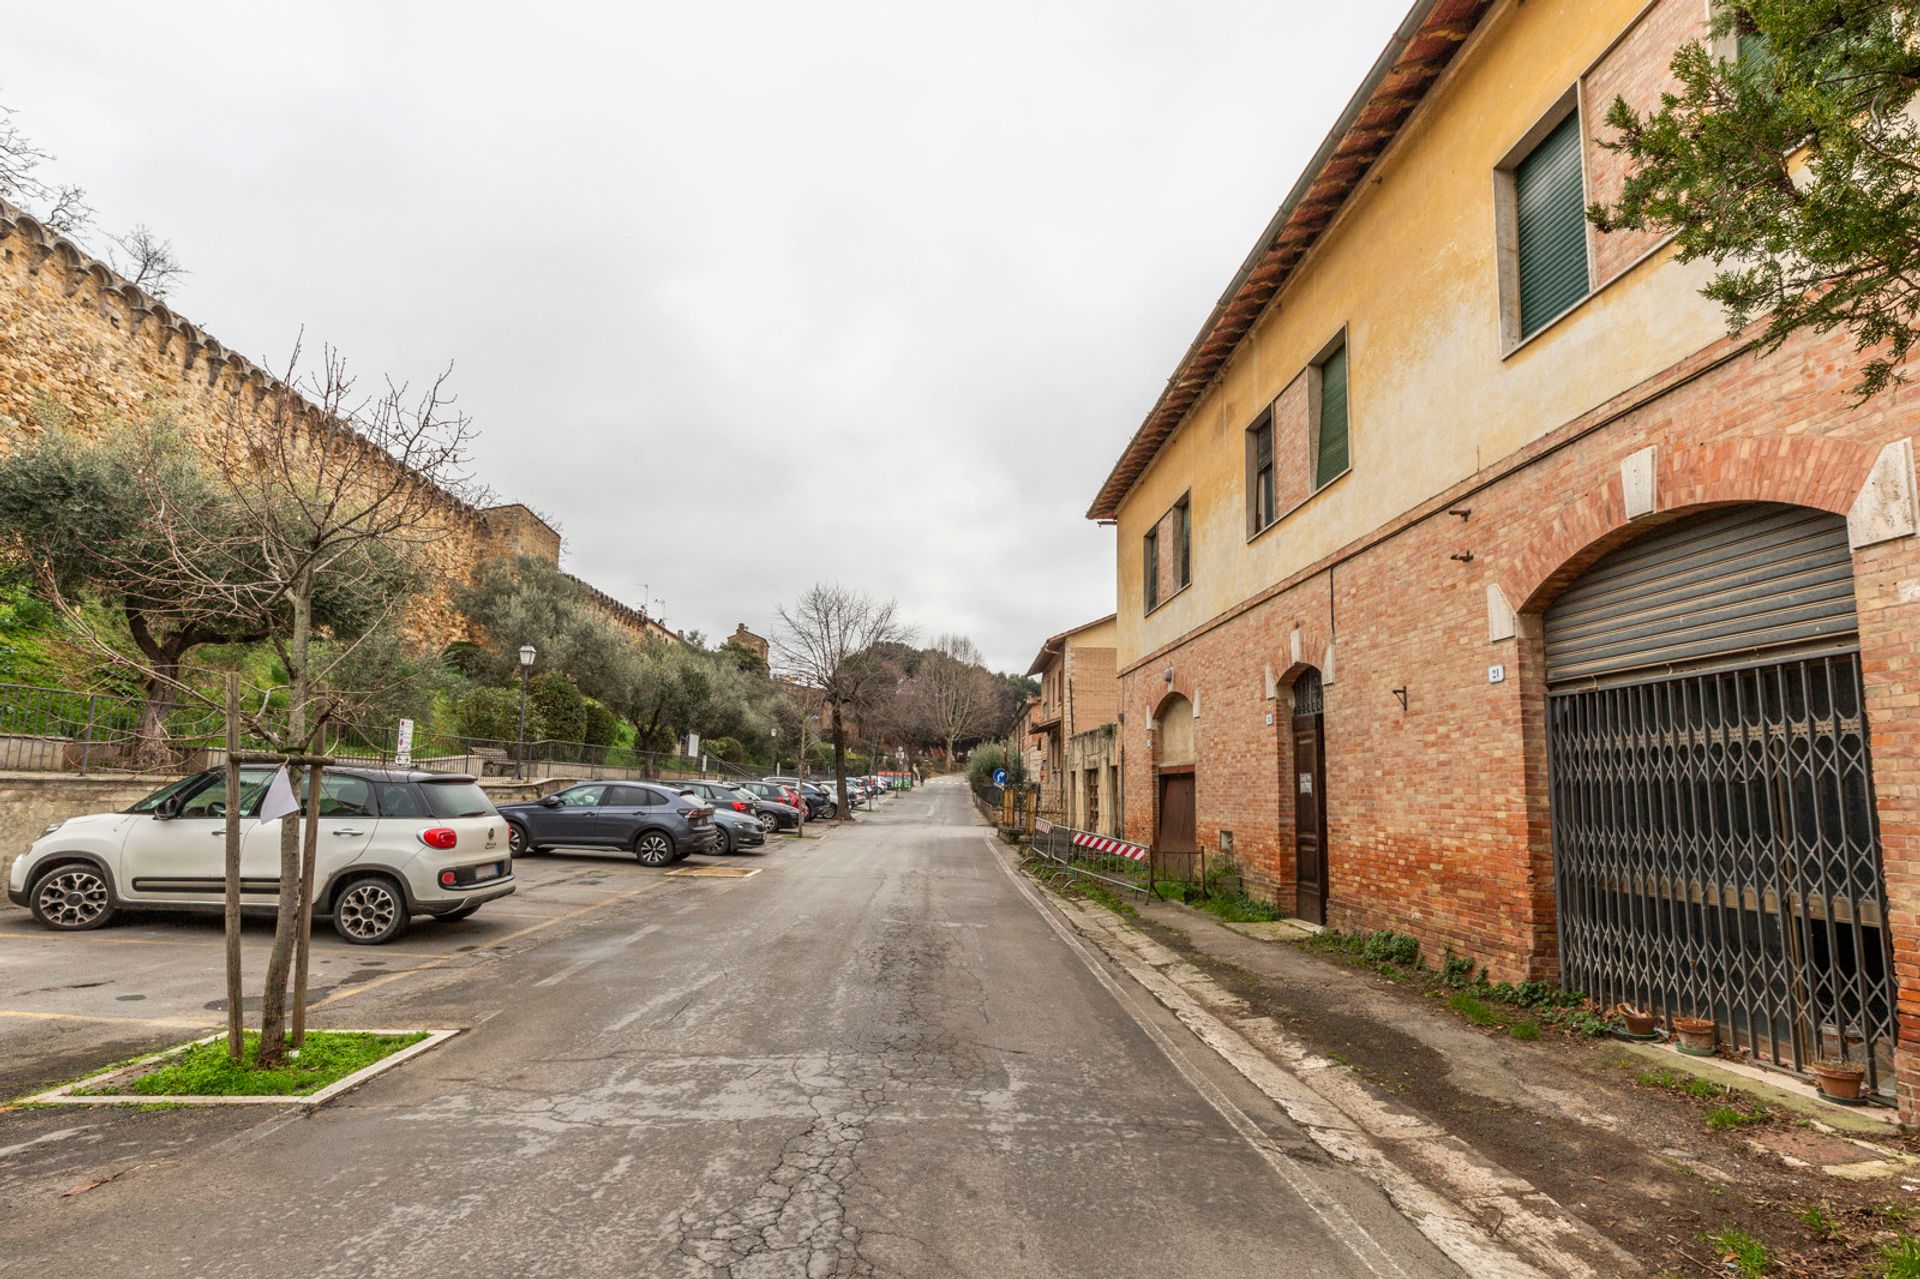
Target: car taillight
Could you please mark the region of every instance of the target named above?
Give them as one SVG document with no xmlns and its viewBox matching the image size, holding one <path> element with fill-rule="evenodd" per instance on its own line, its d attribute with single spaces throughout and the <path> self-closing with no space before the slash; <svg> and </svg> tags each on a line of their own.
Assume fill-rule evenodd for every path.
<svg viewBox="0 0 1920 1279">
<path fill-rule="evenodd" d="M 731 806 L 735 811 L 744 813 L 749 811 L 750 807 L 747 803 L 739 801 L 734 801 Z"/>
<path fill-rule="evenodd" d="M 450 850 L 456 847 L 458 840 L 457 832 L 450 828 L 430 828 L 419 833 L 418 837 L 423 844 L 439 850 Z"/>
</svg>

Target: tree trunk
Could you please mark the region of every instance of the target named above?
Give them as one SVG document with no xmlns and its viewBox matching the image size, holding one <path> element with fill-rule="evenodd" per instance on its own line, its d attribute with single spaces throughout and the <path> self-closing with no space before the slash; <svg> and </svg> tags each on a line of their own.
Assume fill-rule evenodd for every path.
<svg viewBox="0 0 1920 1279">
<path fill-rule="evenodd" d="M 136 768 L 167 769 L 173 764 L 172 754 L 167 745 L 166 717 L 173 705 L 173 687 L 179 676 L 179 666 L 177 656 L 149 657 L 155 663 L 143 682 L 143 698 L 138 717 L 129 763 Z"/>
<path fill-rule="evenodd" d="M 244 1017 L 242 966 L 240 882 L 241 853 L 239 764 L 236 757 L 240 747 L 240 678 L 237 672 L 228 672 L 226 684 L 226 740 L 224 838 L 224 936 L 226 980 L 228 1056 L 235 1062 L 243 1061 Z"/>
<path fill-rule="evenodd" d="M 834 751 L 834 763 L 837 791 L 837 818 L 842 821 L 853 820 L 848 800 L 845 773 L 845 738 L 841 706 L 837 702 L 832 705 L 831 717 Z"/>
<path fill-rule="evenodd" d="M 256 1062 L 261 1067 L 275 1066 L 285 1059 L 288 985 L 296 931 L 303 921 L 299 889 L 301 874 L 300 821 L 292 815 L 282 819 L 278 903 L 274 940 L 267 967 L 262 1003 L 261 1037 Z M 287 742 L 299 750 L 304 744 L 311 632 L 312 576 L 310 568 L 300 576 L 289 596 L 293 614 L 292 636 L 287 652 L 289 691 Z M 289 765 L 289 780 L 298 796 L 304 772 Z M 315 820 L 316 814 L 308 813 L 307 820 Z"/>
</svg>

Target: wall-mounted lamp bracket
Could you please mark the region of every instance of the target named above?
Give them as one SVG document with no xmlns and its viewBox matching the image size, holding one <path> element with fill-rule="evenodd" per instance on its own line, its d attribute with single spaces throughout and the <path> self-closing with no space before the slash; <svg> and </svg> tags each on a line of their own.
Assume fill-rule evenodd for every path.
<svg viewBox="0 0 1920 1279">
<path fill-rule="evenodd" d="M 1398 698 L 1404 713 L 1408 708 L 1408 693 L 1409 691 L 1407 686 L 1401 686 L 1391 690 L 1394 696 Z"/>
</svg>

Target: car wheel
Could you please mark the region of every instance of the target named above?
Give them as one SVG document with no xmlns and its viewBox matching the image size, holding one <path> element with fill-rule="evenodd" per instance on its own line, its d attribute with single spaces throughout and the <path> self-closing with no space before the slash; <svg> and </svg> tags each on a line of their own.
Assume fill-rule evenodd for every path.
<svg viewBox="0 0 1920 1279">
<path fill-rule="evenodd" d="M 456 922 L 472 916 L 480 907 L 484 903 L 478 902 L 469 902 L 451 911 L 440 913 L 434 917 L 443 922 Z"/>
<path fill-rule="evenodd" d="M 778 830 L 779 822 L 776 816 L 769 814 L 762 816 L 760 822 L 763 831 L 770 836 Z"/>
<path fill-rule="evenodd" d="M 514 858 L 541 851 L 532 845 L 529 834 L 523 826 L 516 822 L 508 821 L 509 852 Z"/>
<path fill-rule="evenodd" d="M 837 818 L 838 812 L 837 805 L 833 803 L 828 803 L 822 807 L 822 818 L 826 820 L 832 820 Z"/>
<path fill-rule="evenodd" d="M 36 883 L 31 900 L 33 915 L 46 926 L 65 931 L 79 931 L 101 927 L 113 917 L 115 909 L 111 885 L 105 873 L 89 863 L 69 863 L 54 867 Z"/>
<path fill-rule="evenodd" d="M 391 941 L 406 929 L 408 918 L 404 896 L 396 884 L 383 876 L 365 876 L 349 881 L 336 895 L 333 902 L 333 920 L 336 932 L 350 944 L 375 945 Z"/>
<path fill-rule="evenodd" d="M 736 852 L 735 838 L 731 829 L 721 828 L 718 833 L 718 844 L 714 851 L 716 855 L 727 855 Z"/>
<path fill-rule="evenodd" d="M 641 864 L 650 867 L 663 867 L 674 861 L 674 850 L 672 840 L 661 831 L 648 831 L 637 835 L 634 846 L 634 853 Z"/>
</svg>

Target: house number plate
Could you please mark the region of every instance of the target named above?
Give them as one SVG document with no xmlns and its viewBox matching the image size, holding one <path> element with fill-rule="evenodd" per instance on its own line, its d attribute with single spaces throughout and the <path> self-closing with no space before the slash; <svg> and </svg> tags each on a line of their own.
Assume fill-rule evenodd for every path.
<svg viewBox="0 0 1920 1279">
<path fill-rule="evenodd" d="M 1313 790 L 1313 781 L 1311 773 L 1299 773 L 1298 778 L 1298 788 L 1300 794 L 1311 794 Z"/>
</svg>

